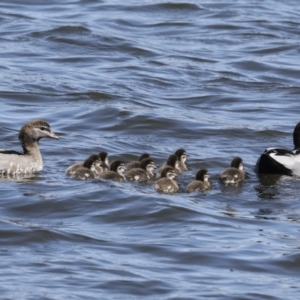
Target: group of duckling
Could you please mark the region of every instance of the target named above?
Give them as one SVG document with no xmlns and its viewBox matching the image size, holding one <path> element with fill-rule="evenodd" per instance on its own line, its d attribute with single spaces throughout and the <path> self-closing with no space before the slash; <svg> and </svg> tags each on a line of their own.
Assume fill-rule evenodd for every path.
<svg viewBox="0 0 300 300">
<path fill-rule="evenodd" d="M 86 180 L 86 179 L 99 178 L 107 180 L 124 181 L 147 182 L 155 180 L 154 187 L 157 191 L 164 193 L 175 193 L 180 191 L 175 179 L 179 174 L 188 170 L 186 163 L 187 155 L 185 149 L 178 149 L 175 153 L 170 155 L 164 165 L 160 168 L 156 174 L 152 173 L 156 167 L 154 161 L 149 154 L 145 153 L 141 155 L 138 161 L 131 162 L 126 165 L 120 160 L 115 160 L 109 166 L 109 160 L 106 152 L 102 152 L 90 156 L 85 160 L 77 163 L 71 166 L 66 169 L 66 174 L 74 178 Z M 0 177 L 11 177 L 22 176 L 38 172 L 43 169 L 43 162 L 39 147 L 39 141 L 44 138 L 60 139 L 51 129 L 50 125 L 45 120 L 34 120 L 23 125 L 19 132 L 19 138 L 24 152 L 19 152 L 12 150 L 0 150 Z M 220 180 L 225 184 L 235 184 L 244 179 L 245 175 L 241 158 L 235 157 L 232 161 L 231 166 L 220 174 Z M 202 191 L 208 190 L 211 186 L 207 170 L 201 169 L 196 174 L 196 178 L 187 185 L 187 192 Z"/>
<path fill-rule="evenodd" d="M 187 156 L 186 151 L 181 148 L 170 155 L 164 165 L 159 168 L 156 174 L 152 172 L 157 168 L 153 160 L 148 153 L 144 153 L 140 156 L 138 161 L 133 161 L 126 164 L 120 160 L 113 161 L 110 166 L 107 152 L 102 152 L 90 156 L 85 160 L 72 165 L 66 169 L 66 174 L 73 178 L 85 180 L 94 178 L 98 178 L 120 182 L 125 180 L 145 183 L 156 180 L 153 186 L 158 192 L 167 193 L 175 193 L 179 191 L 179 187 L 175 180 L 181 172 L 189 171 L 186 164 Z M 230 167 L 220 174 L 220 181 L 225 184 L 236 184 L 245 178 L 245 173 L 243 169 L 243 163 L 241 157 L 235 157 L 232 161 Z M 189 193 L 197 191 L 203 192 L 209 190 L 211 185 L 209 181 L 209 176 L 208 171 L 200 168 L 197 172 L 194 180 L 187 185 L 186 191 Z"/>
</svg>

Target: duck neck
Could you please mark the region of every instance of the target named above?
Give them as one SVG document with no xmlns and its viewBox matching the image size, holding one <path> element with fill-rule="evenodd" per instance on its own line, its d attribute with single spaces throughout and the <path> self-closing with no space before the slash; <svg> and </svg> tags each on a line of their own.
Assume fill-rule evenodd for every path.
<svg viewBox="0 0 300 300">
<path fill-rule="evenodd" d="M 207 180 L 204 181 L 205 186 L 210 187 L 211 183 L 210 185 L 210 182 Z"/>
<path fill-rule="evenodd" d="M 36 163 L 40 166 L 43 166 L 43 163 L 41 154 L 39 148 L 38 141 L 28 141 L 24 142 L 23 140 L 22 145 L 22 147 L 25 155 L 31 156 Z"/>
<path fill-rule="evenodd" d="M 124 174 L 120 172 L 118 172 L 118 175 L 125 180 L 126 179 Z"/>
<path fill-rule="evenodd" d="M 293 134 L 294 150 L 299 150 L 300 148 L 300 122 L 295 126 Z"/>
<path fill-rule="evenodd" d="M 150 175 L 150 176 L 154 176 L 153 171 L 151 170 L 146 170 L 146 173 Z"/>
<path fill-rule="evenodd" d="M 147 177 L 149 180 L 153 178 L 154 176 L 153 172 L 149 170 L 147 170 L 146 173 Z"/>
</svg>

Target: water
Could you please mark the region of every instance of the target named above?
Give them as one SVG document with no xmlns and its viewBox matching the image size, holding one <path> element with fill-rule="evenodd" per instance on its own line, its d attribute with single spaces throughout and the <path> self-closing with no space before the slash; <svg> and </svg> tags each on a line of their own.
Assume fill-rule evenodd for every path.
<svg viewBox="0 0 300 300">
<path fill-rule="evenodd" d="M 299 197 L 300 183 L 298 178 L 271 176 L 258 178 L 254 171 L 254 165 L 261 152 L 268 146 L 281 146 L 292 149 L 292 130 L 299 120 L 299 26 L 298 1 L 196 1 L 101 1 L 91 0 L 46 2 L 9 0 L 0 2 L 0 60 L 1 148 L 20 150 L 16 132 L 4 128 L 17 130 L 30 119 L 42 118 L 49 122 L 60 140 L 41 140 L 40 145 L 44 161 L 44 171 L 34 176 L 21 180 L 4 180 L 0 182 L 1 198 L 0 213 L 1 295 L 2 299 L 219 299 L 297 299 L 300 293 L 299 276 L 300 261 L 299 242 Z M 63 173 L 66 167 L 94 153 L 107 150 L 111 160 L 120 158 L 127 162 L 137 158 L 142 152 L 149 152 L 159 166 L 170 154 L 182 147 L 187 150 L 189 171 L 179 177 L 180 194 L 162 195 L 155 192 L 151 184 L 112 183 L 95 180 L 84 182 L 70 179 Z M 218 175 L 237 154 L 243 158 L 248 177 L 239 187 L 222 187 L 218 181 Z M 211 174 L 212 190 L 205 194 L 185 194 L 185 188 L 199 168 L 207 168 Z"/>
</svg>

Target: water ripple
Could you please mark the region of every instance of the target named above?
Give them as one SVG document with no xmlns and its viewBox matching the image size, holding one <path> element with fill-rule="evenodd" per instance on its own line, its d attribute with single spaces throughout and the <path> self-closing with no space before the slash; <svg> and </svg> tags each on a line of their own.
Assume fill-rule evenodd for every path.
<svg viewBox="0 0 300 300">
<path fill-rule="evenodd" d="M 197 299 L 201 298 L 228 299 L 297 299 L 299 292 L 297 268 L 299 264 L 299 211 L 298 207 L 299 179 L 294 177 L 258 175 L 253 171 L 256 160 L 266 147 L 280 146 L 292 149 L 292 132 L 298 120 L 299 70 L 298 56 L 299 14 L 294 1 L 280 3 L 273 1 L 206 2 L 201 4 L 191 1 L 93 1 L 89 0 L 44 2 L 11 0 L 0 3 L 1 52 L 0 99 L 2 112 L 0 122 L 1 148 L 19 150 L 18 131 L 29 119 L 44 118 L 61 138 L 57 141 L 43 139 L 39 143 L 45 170 L 29 178 L 1 179 L 0 232 L 2 261 L 0 279 L 3 298 L 64 299 L 68 297 L 75 299 L 134 299 L 147 296 L 163 299 Z M 141 153 L 148 152 L 159 167 L 178 147 L 187 150 L 189 171 L 178 176 L 179 193 L 174 195 L 157 194 L 152 184 L 118 183 L 95 179 L 85 182 L 67 177 L 64 172 L 68 166 L 100 151 L 108 151 L 110 160 L 121 159 L 126 163 L 137 159 Z M 227 167 L 234 156 L 242 156 L 247 176 L 245 182 L 237 187 L 223 186 L 219 181 L 219 173 Z M 186 187 L 201 167 L 209 170 L 212 188 L 205 193 L 186 194 Z"/>
</svg>

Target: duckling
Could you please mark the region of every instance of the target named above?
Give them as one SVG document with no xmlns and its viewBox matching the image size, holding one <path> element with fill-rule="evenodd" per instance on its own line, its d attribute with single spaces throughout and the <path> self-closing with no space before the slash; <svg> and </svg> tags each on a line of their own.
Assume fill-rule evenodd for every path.
<svg viewBox="0 0 300 300">
<path fill-rule="evenodd" d="M 125 176 L 126 179 L 132 181 L 146 182 L 154 178 L 154 174 L 152 172 L 156 167 L 152 159 L 150 158 L 146 158 L 141 161 L 140 166 L 139 168 L 133 168 L 128 171 L 129 170 L 126 171 Z"/>
<path fill-rule="evenodd" d="M 99 155 L 101 163 L 101 169 L 97 172 L 100 173 L 104 171 L 108 171 L 109 169 L 109 160 L 107 152 L 100 152 Z"/>
<path fill-rule="evenodd" d="M 79 168 L 83 167 L 84 161 L 80 161 L 82 162 L 78 162 L 70 166 L 65 170 L 65 174 L 67 175 L 71 175 L 73 173 Z"/>
<path fill-rule="evenodd" d="M 116 160 L 115 162 L 114 160 L 110 166 L 110 170 L 109 171 L 105 171 L 99 174 L 99 178 L 107 180 L 112 180 L 120 182 L 126 179 L 123 173 L 126 169 L 124 164 L 123 161 Z"/>
<path fill-rule="evenodd" d="M 232 160 L 231 165 L 231 167 L 227 168 L 225 171 L 220 174 L 220 181 L 227 185 L 228 184 L 235 184 L 245 179 L 245 173 L 243 169 L 243 161 L 240 157 L 236 157 Z"/>
<path fill-rule="evenodd" d="M 84 180 L 91 179 L 97 177 L 96 167 L 100 165 L 100 159 L 98 155 L 95 154 L 90 156 L 84 161 L 83 166 L 79 166 L 73 170 L 70 174 L 72 178 L 80 179 Z"/>
<path fill-rule="evenodd" d="M 66 175 L 72 175 L 77 172 L 77 169 L 82 168 L 88 168 L 84 165 L 85 163 L 87 164 L 92 161 L 93 163 L 94 161 L 93 168 L 93 173 L 95 177 L 98 173 L 98 171 L 97 170 L 102 168 L 101 166 L 101 162 L 99 156 L 96 154 L 92 154 L 84 161 L 76 163 L 72 165 L 65 170 Z M 88 167 L 89 169 L 91 168 L 89 167 Z"/>
<path fill-rule="evenodd" d="M 140 168 L 141 166 L 141 161 L 146 158 L 150 158 L 150 155 L 148 153 L 144 153 L 140 155 L 139 160 L 140 161 L 135 161 L 129 162 L 126 166 L 127 171 L 129 171 L 131 169 L 136 168 Z"/>
<path fill-rule="evenodd" d="M 167 166 L 169 166 L 173 167 L 176 173 L 178 174 L 182 173 L 181 172 L 179 168 L 179 162 L 177 156 L 178 155 L 173 154 L 168 157 L 166 164 L 163 165 L 158 171 L 156 175 L 156 179 L 159 179 L 161 177 L 161 173 L 163 169 Z"/>
<path fill-rule="evenodd" d="M 107 153 L 105 152 L 100 152 L 98 155 L 99 160 L 95 166 L 95 170 L 94 173 L 97 174 L 101 173 L 104 171 L 109 170 L 108 159 Z M 82 167 L 83 167 L 85 161 L 81 161 L 72 165 L 65 170 L 65 172 L 67 175 L 71 175 L 77 168 Z"/>
<path fill-rule="evenodd" d="M 179 168 L 181 172 L 188 171 L 187 165 L 185 163 L 187 159 L 187 155 L 185 150 L 181 148 L 176 150 L 175 154 L 178 158 L 179 162 Z"/>
<path fill-rule="evenodd" d="M 208 171 L 204 169 L 200 169 L 196 174 L 196 180 L 195 180 L 189 183 L 187 187 L 187 192 L 189 193 L 197 191 L 201 191 L 201 192 L 205 191 L 209 189 L 211 185 L 209 181 L 208 182 L 209 176 Z"/>
<path fill-rule="evenodd" d="M 178 192 L 179 188 L 177 184 L 174 180 L 177 176 L 177 174 L 174 168 L 169 166 L 167 166 L 162 170 L 161 174 L 161 178 L 157 181 L 155 182 L 154 187 L 158 192 L 167 193 L 174 193 Z"/>
<path fill-rule="evenodd" d="M 59 137 L 52 132 L 50 125 L 46 121 L 38 119 L 39 120 L 34 120 L 27 123 L 20 129 L 19 134 L 19 139 L 21 143 L 23 149 L 23 153 L 11 150 L 0 150 L 0 175 L 8 175 L 27 174 L 37 172 L 43 170 L 43 162 L 38 143 L 43 138 L 48 138 L 59 139 Z"/>
</svg>

